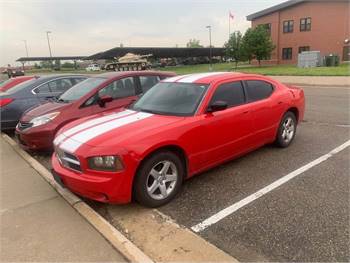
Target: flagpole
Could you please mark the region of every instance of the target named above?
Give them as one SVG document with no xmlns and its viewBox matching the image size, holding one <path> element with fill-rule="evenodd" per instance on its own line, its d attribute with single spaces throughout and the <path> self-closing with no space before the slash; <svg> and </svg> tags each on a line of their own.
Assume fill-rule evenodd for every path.
<svg viewBox="0 0 350 263">
<path fill-rule="evenodd" d="M 228 18 L 229 26 L 229 40 L 230 38 L 231 33 L 230 22 L 231 18 L 230 14 L 230 12 L 228 17 L 229 19 Z"/>
</svg>

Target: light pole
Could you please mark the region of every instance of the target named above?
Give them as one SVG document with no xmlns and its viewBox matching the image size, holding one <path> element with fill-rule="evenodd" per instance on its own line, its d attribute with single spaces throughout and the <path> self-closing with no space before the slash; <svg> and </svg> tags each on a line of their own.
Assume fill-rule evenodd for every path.
<svg viewBox="0 0 350 263">
<path fill-rule="evenodd" d="M 28 58 L 29 57 L 28 54 L 27 41 L 25 40 L 21 40 L 24 42 L 26 53 L 26 57 Z M 25 67 L 24 69 L 24 64 L 26 63 L 22 62 L 22 67 L 24 72 Z"/>
<path fill-rule="evenodd" d="M 51 69 L 53 65 L 52 62 L 52 55 L 50 43 L 49 36 L 50 33 L 53 33 L 50 31 L 46 31 L 46 33 L 48 45 L 50 56 L 51 60 L 50 58 Z"/>
<path fill-rule="evenodd" d="M 210 49 L 210 55 L 209 53 L 210 64 L 209 71 L 212 71 L 212 49 L 211 34 L 211 27 L 210 25 L 205 27 L 209 29 L 209 33 Z"/>
<path fill-rule="evenodd" d="M 26 40 L 23 40 L 25 47 L 27 59 L 29 57 L 28 53 L 27 42 Z"/>
</svg>

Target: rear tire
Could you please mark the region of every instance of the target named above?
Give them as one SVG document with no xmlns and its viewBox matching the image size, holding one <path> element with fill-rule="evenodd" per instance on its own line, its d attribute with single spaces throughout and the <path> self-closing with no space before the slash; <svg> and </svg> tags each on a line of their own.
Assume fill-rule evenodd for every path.
<svg viewBox="0 0 350 263">
<path fill-rule="evenodd" d="M 141 204 L 148 207 L 159 207 L 169 202 L 174 198 L 181 188 L 184 176 L 184 165 L 180 158 L 174 153 L 170 151 L 163 151 L 154 154 L 143 162 L 136 175 L 133 187 L 134 195 L 135 199 Z"/>
<path fill-rule="evenodd" d="M 289 111 L 284 114 L 284 115 L 280 123 L 277 134 L 275 144 L 278 146 L 282 148 L 286 148 L 287 147 L 291 144 L 294 139 L 296 133 L 297 123 L 295 115 L 291 112 Z"/>
</svg>

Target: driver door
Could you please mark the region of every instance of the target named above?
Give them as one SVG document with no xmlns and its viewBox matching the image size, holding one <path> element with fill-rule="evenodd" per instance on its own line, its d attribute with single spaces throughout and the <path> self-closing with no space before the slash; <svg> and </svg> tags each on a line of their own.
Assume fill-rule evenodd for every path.
<svg viewBox="0 0 350 263">
<path fill-rule="evenodd" d="M 250 109 L 248 103 L 247 105 L 243 86 L 240 80 L 234 82 L 227 82 L 219 85 L 215 91 L 210 101 L 209 105 L 217 101 L 221 101 L 226 102 L 228 106 L 225 110 L 209 113 L 204 113 L 203 125 L 206 139 L 203 142 L 204 148 L 202 159 L 202 164 L 205 166 L 210 166 L 222 161 L 232 158 L 246 151 L 252 147 L 251 139 L 253 124 Z"/>
<path fill-rule="evenodd" d="M 134 101 L 138 99 L 136 88 L 136 82 L 134 77 L 126 77 L 112 82 L 100 90 L 85 103 L 85 106 L 88 107 L 92 114 L 108 111 L 116 110 L 121 109 L 129 105 Z M 106 103 L 102 108 L 98 103 L 98 98 L 103 96 L 109 96 L 113 98 L 113 101 Z"/>
</svg>

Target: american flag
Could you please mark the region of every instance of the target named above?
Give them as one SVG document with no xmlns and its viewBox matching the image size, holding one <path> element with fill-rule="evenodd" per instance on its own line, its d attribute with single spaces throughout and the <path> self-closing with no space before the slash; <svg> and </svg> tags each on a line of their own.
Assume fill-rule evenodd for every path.
<svg viewBox="0 0 350 263">
<path fill-rule="evenodd" d="M 231 12 L 230 10 L 229 14 L 229 18 L 233 20 L 234 18 L 234 16 Z"/>
</svg>

